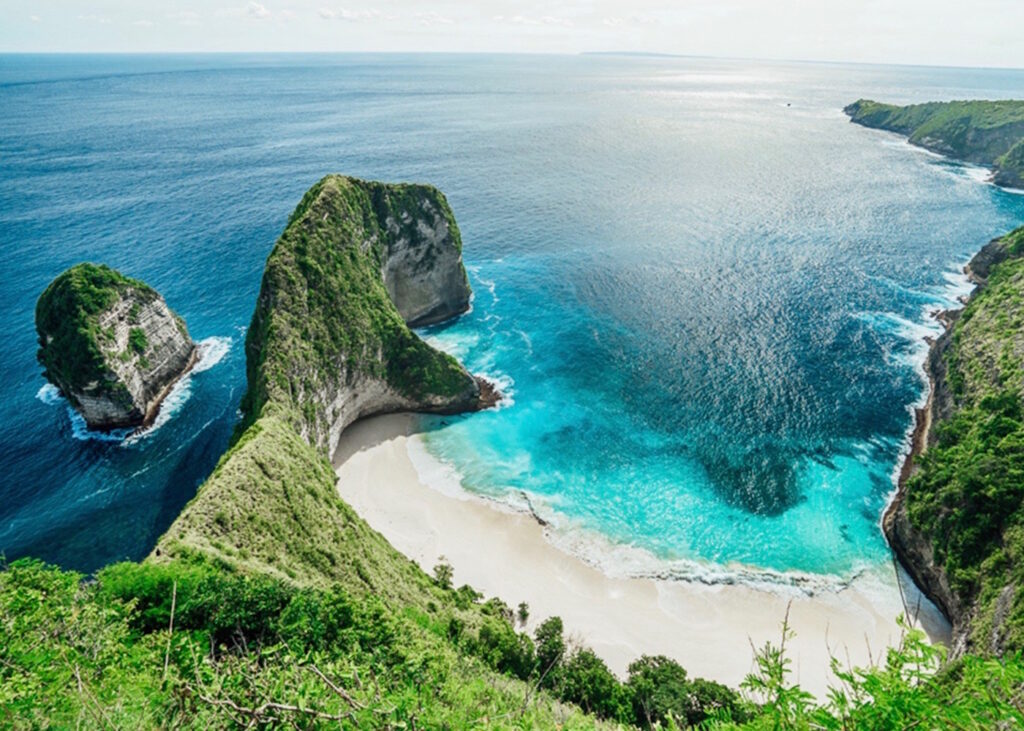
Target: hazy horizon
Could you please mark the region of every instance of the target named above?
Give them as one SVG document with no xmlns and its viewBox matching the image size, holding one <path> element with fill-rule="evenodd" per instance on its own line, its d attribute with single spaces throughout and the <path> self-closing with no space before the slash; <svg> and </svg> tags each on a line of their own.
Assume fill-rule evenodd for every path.
<svg viewBox="0 0 1024 731">
<path fill-rule="evenodd" d="M 847 0 L 784 0 L 769 4 L 751 0 L 698 0 L 682 5 L 643 0 L 627 4 L 611 1 L 514 4 L 492 0 L 471 3 L 442 0 L 428 4 L 411 0 L 371 0 L 341 4 L 333 0 L 227 1 L 216 6 L 197 2 L 161 3 L 150 0 L 97 0 L 88 4 L 67 0 L 13 1 L 0 11 L 0 53 L 412 53 L 417 52 L 558 54 L 617 53 L 752 60 L 960 67 L 1024 68 L 1024 54 L 1014 32 L 1024 25 L 1024 4 L 1013 0 L 979 0 L 971 5 L 913 0 L 851 2 Z"/>
</svg>

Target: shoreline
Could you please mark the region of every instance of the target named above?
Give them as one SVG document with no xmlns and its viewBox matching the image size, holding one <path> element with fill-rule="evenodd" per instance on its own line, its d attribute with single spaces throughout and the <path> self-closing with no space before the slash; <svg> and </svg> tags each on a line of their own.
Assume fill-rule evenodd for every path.
<svg viewBox="0 0 1024 731">
<path fill-rule="evenodd" d="M 786 642 L 794 679 L 822 699 L 834 678 L 829 667 L 831 655 L 840 658 L 843 665 L 864 666 L 884 658 L 884 648 L 899 641 L 900 633 L 895 617 L 916 604 L 926 610 L 919 622 L 935 641 L 944 641 L 948 627 L 911 584 L 906 604 L 899 585 L 909 583 L 888 563 L 859 574 L 847 583 L 810 593 L 782 585 L 770 588 L 737 582 L 712 584 L 655 577 L 612 577 L 580 558 L 561 549 L 552 538 L 552 526 L 539 523 L 531 512 L 517 512 L 454 486 L 451 468 L 427 454 L 416 431 L 416 416 L 396 413 L 357 422 L 343 432 L 333 459 L 340 496 L 397 549 L 429 572 L 443 555 L 453 567 L 456 585 L 468 583 L 486 596 L 497 596 L 513 607 L 523 600 L 530 606 L 529 632 L 545 617 L 559 615 L 565 623 L 567 635 L 590 647 L 622 677 L 629 663 L 643 654 L 675 657 L 693 677 L 703 677 L 736 687 L 754 667 L 754 648 L 781 641 L 781 623 L 787 612 L 796 637 Z"/>
<path fill-rule="evenodd" d="M 188 362 L 185 367 L 174 379 L 167 383 L 155 397 L 147 410 L 142 423 L 132 432 L 131 436 L 152 426 L 159 415 L 162 404 L 181 380 L 191 373 L 202 357 L 198 343 L 193 342 L 193 347 Z"/>
</svg>

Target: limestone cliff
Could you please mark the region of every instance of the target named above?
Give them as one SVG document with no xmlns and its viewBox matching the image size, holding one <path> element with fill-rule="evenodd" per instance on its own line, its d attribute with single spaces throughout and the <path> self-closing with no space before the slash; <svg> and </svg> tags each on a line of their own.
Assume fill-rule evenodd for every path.
<svg viewBox="0 0 1024 731">
<path fill-rule="evenodd" d="M 448 413 L 478 409 L 494 396 L 487 385 L 470 375 L 456 360 L 424 343 L 409 327 L 443 321 L 469 309 L 470 288 L 462 261 L 460 235 L 445 197 L 434 187 L 419 185 L 391 185 L 334 175 L 323 178 L 305 195 L 269 256 L 246 344 L 249 387 L 243 406 L 249 423 L 269 412 L 285 412 L 301 435 L 315 445 L 332 453 L 343 429 L 354 420 L 372 414 L 402 410 Z"/>
<path fill-rule="evenodd" d="M 1024 382 L 1024 228 L 988 243 L 971 261 L 966 270 L 978 287 L 963 310 L 943 313 L 946 330 L 933 344 L 925 366 L 932 386 L 927 406 L 918 412 L 912 452 L 901 472 L 897 494 L 883 517 L 883 529 L 898 559 L 922 590 L 939 606 L 953 625 L 952 658 L 968 652 L 997 654 L 1024 648 L 1024 530 L 1024 515 L 1020 511 L 1024 490 L 1024 417 L 1021 410 Z"/>
<path fill-rule="evenodd" d="M 843 109 L 853 122 L 868 127 L 906 134 L 910 143 L 956 159 L 993 168 L 993 182 L 1004 187 L 1024 187 L 1024 101 L 1016 100 L 935 102 L 900 106 L 861 99 Z"/>
<path fill-rule="evenodd" d="M 197 352 L 182 319 L 172 312 L 157 292 L 140 281 L 128 278 L 106 266 L 84 263 L 75 266 L 58 276 L 41 295 L 36 308 L 36 323 L 40 346 L 37 357 L 44 367 L 46 378 L 57 387 L 82 415 L 90 428 L 104 430 L 145 425 L 155 417 L 160 403 L 174 382 L 193 365 Z"/>
</svg>

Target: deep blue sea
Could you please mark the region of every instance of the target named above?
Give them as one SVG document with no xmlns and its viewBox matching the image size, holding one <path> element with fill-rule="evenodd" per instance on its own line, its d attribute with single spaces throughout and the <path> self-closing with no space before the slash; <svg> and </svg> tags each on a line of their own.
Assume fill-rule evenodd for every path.
<svg viewBox="0 0 1024 731">
<path fill-rule="evenodd" d="M 967 289 L 957 270 L 986 240 L 1024 222 L 1024 197 L 984 184 L 984 172 L 912 148 L 895 136 L 850 125 L 840 109 L 860 96 L 898 102 L 1024 96 L 1024 72 L 603 56 L 207 56 L 0 56 L 0 321 L 0 550 L 10 559 L 28 554 L 81 570 L 145 555 L 215 465 L 232 432 L 245 379 L 243 343 L 266 255 L 303 192 L 326 172 L 435 184 L 447 194 L 460 225 L 475 298 L 471 314 L 423 334 L 501 382 L 511 397 L 499 411 L 426 422 L 428 450 L 457 469 L 467 489 L 512 502 L 528 498 L 578 551 L 600 544 L 641 571 L 703 572 L 792 571 L 841 576 L 889 559 L 878 523 L 923 385 L 919 369 L 932 310 L 951 306 Z M 126 442 L 89 438 L 45 384 L 35 358 L 33 310 L 38 293 L 65 267 L 83 260 L 105 262 L 156 286 L 214 355 L 175 394 L 160 427 Z"/>
</svg>

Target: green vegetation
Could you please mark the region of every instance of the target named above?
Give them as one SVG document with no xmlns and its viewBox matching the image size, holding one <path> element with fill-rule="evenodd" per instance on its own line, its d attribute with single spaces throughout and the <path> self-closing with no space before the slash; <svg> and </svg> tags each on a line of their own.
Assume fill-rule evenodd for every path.
<svg viewBox="0 0 1024 731">
<path fill-rule="evenodd" d="M 388 240 L 420 237 L 416 225 L 423 200 L 446 215 L 453 238 L 459 246 L 459 234 L 447 202 L 439 191 L 429 186 L 389 185 L 330 175 L 317 183 L 302 199 L 268 259 L 257 305 L 246 339 L 249 390 L 243 405 L 249 423 L 259 418 L 268 403 L 287 406 L 298 430 L 319 442 L 331 426 L 316 401 L 316 394 L 334 391 L 360 374 L 381 378 L 397 392 L 413 400 L 468 400 L 475 391 L 474 381 L 455 359 L 430 347 L 410 330 L 393 304 L 380 275 Z"/>
<path fill-rule="evenodd" d="M 1024 366 L 1024 258 L 1024 227 L 1003 238 L 1002 245 L 1011 257 L 991 268 L 986 286 L 973 297 L 955 324 L 946 356 L 947 377 L 956 409 L 951 418 L 936 427 L 937 442 L 918 460 L 919 469 L 907 486 L 906 508 L 913 524 L 933 542 L 936 562 L 944 568 L 951 586 L 966 607 L 978 605 L 971 622 L 971 644 L 980 651 L 1024 650 L 1024 563 Z"/>
<path fill-rule="evenodd" d="M 246 416 L 230 449 L 144 563 L 110 565 L 91 580 L 25 559 L 0 568 L 0 726 L 12 728 L 128 728 L 565 729 L 614 727 L 739 729 L 1010 728 L 1024 724 L 1024 662 L 1018 654 L 999 659 L 967 657 L 947 666 L 919 631 L 910 631 L 877 668 L 853 669 L 834 662 L 839 684 L 821 704 L 791 682 L 784 640 L 761 648 L 741 694 L 716 683 L 689 678 L 682 666 L 666 657 L 641 657 L 620 681 L 594 652 L 567 640 L 560 618 L 548 618 L 530 635 L 515 629 L 530 616 L 524 603 L 516 610 L 467 586 L 453 588 L 453 569 L 443 560 L 430 577 L 373 531 L 337 494 L 333 469 L 317 445 L 326 424 L 312 395 L 334 385 L 343 369 L 376 375 L 407 395 L 449 395 L 464 387 L 467 376 L 454 360 L 427 347 L 406 328 L 380 281 L 381 248 L 390 218 L 408 224 L 401 212 L 425 195 L 448 211 L 434 189 L 390 186 L 328 176 L 304 197 L 270 257 L 247 343 L 249 387 Z M 943 549 L 963 584 L 985 593 L 987 572 L 1020 564 L 1009 550 L 969 531 L 975 519 L 1002 526 L 1004 545 L 1020 545 L 1011 491 L 1019 484 L 1021 356 L 1024 269 L 1009 261 L 993 270 L 990 285 L 961 318 L 954 358 L 962 414 L 971 416 L 948 445 L 950 471 L 982 466 L 957 484 L 963 494 L 939 498 L 941 521 L 967 501 L 974 511 L 937 529 L 967 532 Z M 88 288 L 63 310 L 83 323 L 124 285 L 111 270 L 93 266 L 43 294 L 38 321 L 52 324 L 68 289 Z M 944 464 L 938 447 L 921 479 Z M 1024 231 L 1006 242 L 1011 251 L 1024 247 Z M 956 445 L 975 452 L 961 458 Z M 85 335 L 104 337 L 96 326 Z"/>
<path fill-rule="evenodd" d="M 148 345 L 148 343 L 145 331 L 140 328 L 134 327 L 129 330 L 129 344 L 130 348 L 140 355 L 144 353 Z"/>
<path fill-rule="evenodd" d="M 96 582 L 82 584 L 81 577 L 28 561 L 15 562 L 0 575 L 0 727 L 16 729 L 43 728 L 360 728 L 454 729 L 471 728 L 596 728 L 600 723 L 513 678 L 501 676 L 446 637 L 447 626 L 417 612 L 395 612 L 373 597 L 355 597 L 338 588 L 303 588 L 267 577 L 238 574 L 201 560 L 164 564 L 116 565 L 101 571 Z"/>
<path fill-rule="evenodd" d="M 997 184 L 1010 186 L 1024 184 L 1024 149 L 1020 144 L 1024 139 L 1024 101 L 1017 100 L 937 102 L 900 106 L 862 99 L 844 108 L 852 121 L 865 126 L 906 134 L 911 143 L 963 160 L 993 167 Z"/>
<path fill-rule="evenodd" d="M 73 390 L 81 390 L 88 383 L 104 379 L 108 374 L 101 343 L 112 340 L 112 333 L 100 327 L 98 316 L 116 302 L 126 291 L 131 290 L 140 298 L 150 300 L 157 297 L 157 293 L 141 281 L 131 279 L 104 265 L 82 263 L 72 267 L 57 277 L 46 289 L 37 302 L 35 316 L 40 345 L 38 359 L 45 369 L 47 378 L 58 385 L 67 395 Z"/>
<path fill-rule="evenodd" d="M 567 650 L 559 622 L 551 619 L 536 632 L 536 642 L 512 630 L 494 603 L 473 606 L 485 620 L 476 632 L 458 626 L 446 612 L 399 611 L 373 596 L 351 594 L 339 586 L 305 587 L 270 577 L 235 571 L 198 556 L 164 563 L 116 564 L 101 571 L 94 581 L 25 559 L 0 569 L 0 726 L 7 728 L 116 728 L 575 729 L 607 727 L 741 729 L 1014 729 L 1024 723 L 1024 664 L 1018 655 L 1002 660 L 967 657 L 939 671 L 943 653 L 911 630 L 877 668 L 857 670 L 834 664 L 840 682 L 825 703 L 817 704 L 792 681 L 783 643 L 767 645 L 756 654 L 756 669 L 744 683 L 745 698 L 716 684 L 689 680 L 681 666 L 663 657 L 643 657 L 631 665 L 627 682 L 621 684 L 588 649 Z"/>
</svg>

